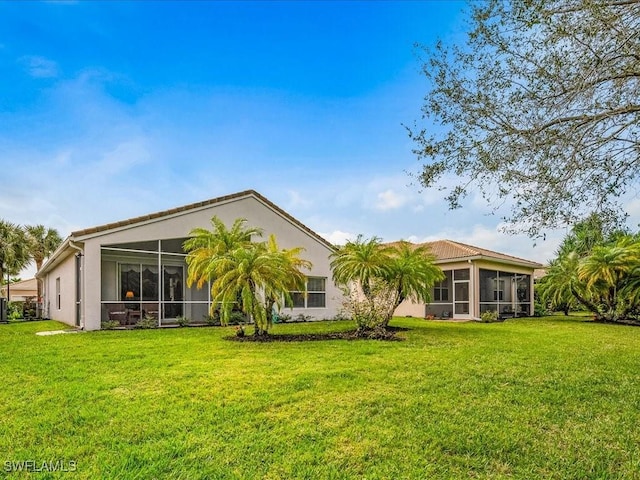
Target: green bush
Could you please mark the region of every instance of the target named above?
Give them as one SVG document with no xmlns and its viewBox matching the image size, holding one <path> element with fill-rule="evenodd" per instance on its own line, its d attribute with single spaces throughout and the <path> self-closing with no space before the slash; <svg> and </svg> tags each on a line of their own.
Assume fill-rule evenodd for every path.
<svg viewBox="0 0 640 480">
<path fill-rule="evenodd" d="M 12 301 L 7 303 L 7 318 L 10 320 L 15 320 L 23 318 L 23 306 L 24 302 L 20 301 Z"/>
<path fill-rule="evenodd" d="M 536 299 L 534 303 L 534 316 L 537 317 L 541 317 L 549 315 L 550 312 L 549 312 L 548 308 L 544 305 L 542 301 L 538 299 Z"/>
<path fill-rule="evenodd" d="M 213 315 L 204 315 L 203 318 L 205 323 L 210 326 L 219 326 L 221 325 L 219 312 L 216 310 Z"/>
<path fill-rule="evenodd" d="M 120 327 L 120 322 L 116 320 L 106 320 L 101 323 L 101 329 L 106 330 L 112 330 L 117 328 Z"/>
<path fill-rule="evenodd" d="M 187 326 L 190 322 L 190 320 L 188 317 L 182 316 L 178 316 L 176 319 L 177 322 L 179 326 L 183 327 Z"/>
<path fill-rule="evenodd" d="M 247 319 L 246 317 L 242 312 L 238 311 L 233 311 L 230 315 L 228 323 L 230 325 L 238 325 L 247 323 Z"/>
<path fill-rule="evenodd" d="M 141 318 L 135 325 L 134 327 L 140 329 L 151 329 L 158 328 L 158 320 L 153 317 L 149 316 L 144 316 L 146 317 Z"/>
<path fill-rule="evenodd" d="M 491 310 L 490 310 L 483 312 L 481 315 L 481 322 L 486 323 L 491 323 L 496 322 L 499 320 L 499 316 L 497 311 Z"/>
<path fill-rule="evenodd" d="M 313 317 L 308 315 L 305 315 L 301 313 L 297 315 L 295 319 L 296 322 L 305 322 L 313 320 Z"/>
</svg>

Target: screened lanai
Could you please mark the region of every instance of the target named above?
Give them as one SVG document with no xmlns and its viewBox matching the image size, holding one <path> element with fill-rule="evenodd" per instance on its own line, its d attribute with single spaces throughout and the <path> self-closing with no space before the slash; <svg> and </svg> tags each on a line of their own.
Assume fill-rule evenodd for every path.
<svg viewBox="0 0 640 480">
<path fill-rule="evenodd" d="M 186 256 L 182 247 L 185 238 L 104 245 L 101 248 L 101 295 L 102 321 L 118 321 L 122 326 L 135 325 L 141 318 L 152 318 L 157 320 L 159 326 L 175 323 L 179 317 L 185 317 L 194 322 L 205 321 L 210 311 L 210 289 L 206 286 L 199 290 L 195 285 L 189 289 L 186 284 L 187 273 Z"/>
</svg>

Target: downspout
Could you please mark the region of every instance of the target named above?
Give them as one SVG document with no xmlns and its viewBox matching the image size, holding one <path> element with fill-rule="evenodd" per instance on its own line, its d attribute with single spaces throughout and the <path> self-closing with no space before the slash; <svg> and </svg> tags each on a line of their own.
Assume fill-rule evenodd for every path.
<svg viewBox="0 0 640 480">
<path fill-rule="evenodd" d="M 79 301 L 80 315 L 80 330 L 84 330 L 85 326 L 84 309 L 84 301 L 85 295 L 83 278 L 79 278 L 75 280 L 80 282 L 80 297 Z M 69 240 L 69 246 L 79 252 L 75 255 L 80 258 L 80 275 L 83 277 L 84 269 L 84 260 L 83 262 L 84 253 L 83 248 L 77 245 L 71 240 Z"/>
</svg>

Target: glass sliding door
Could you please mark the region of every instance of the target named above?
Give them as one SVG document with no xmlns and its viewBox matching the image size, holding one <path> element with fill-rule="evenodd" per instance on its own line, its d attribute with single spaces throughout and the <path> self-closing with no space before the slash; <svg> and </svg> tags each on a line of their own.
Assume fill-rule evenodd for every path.
<svg viewBox="0 0 640 480">
<path fill-rule="evenodd" d="M 469 307 L 470 301 L 470 269 L 460 269 L 458 270 L 454 270 L 454 311 L 455 315 L 469 315 L 470 313 Z"/>
<path fill-rule="evenodd" d="M 175 266 L 163 265 L 163 302 L 164 312 L 163 319 L 173 319 L 184 315 L 184 307 L 183 303 L 184 297 L 184 270 L 182 266 Z"/>
<path fill-rule="evenodd" d="M 158 267 L 154 265 L 141 265 L 142 295 L 142 315 L 145 317 L 159 318 L 159 282 Z"/>
</svg>

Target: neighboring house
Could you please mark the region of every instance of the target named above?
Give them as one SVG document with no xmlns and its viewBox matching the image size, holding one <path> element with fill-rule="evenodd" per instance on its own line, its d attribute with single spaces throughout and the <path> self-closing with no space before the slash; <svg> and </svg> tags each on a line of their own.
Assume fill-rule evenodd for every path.
<svg viewBox="0 0 640 480">
<path fill-rule="evenodd" d="M 343 296 L 341 290 L 332 283 L 329 256 L 335 250 L 331 244 L 255 191 L 249 190 L 243 192 L 114 223 L 73 232 L 45 263 L 37 274 L 44 282 L 44 316 L 89 330 L 100 330 L 102 320 L 117 320 L 124 324 L 133 324 L 143 316 L 156 317 L 159 325 L 175 323 L 180 315 L 199 322 L 208 314 L 211 303 L 210 290 L 206 285 L 199 291 L 196 286 L 186 287 L 187 267 L 182 246 L 190 231 L 196 227 L 211 228 L 210 219 L 215 215 L 230 226 L 236 218 L 247 218 L 248 225 L 263 228 L 265 241 L 269 234 L 275 234 L 281 248 L 304 247 L 302 257 L 312 262 L 313 268 L 308 272 L 308 295 L 294 295 L 295 307 L 285 312 L 294 316 L 301 314 L 318 319 L 332 318 L 339 313 Z"/>
<path fill-rule="evenodd" d="M 432 302 L 427 305 L 405 301 L 396 309 L 395 314 L 399 316 L 406 316 L 463 319 L 478 319 L 482 312 L 490 310 L 496 311 L 503 317 L 533 315 L 533 293 L 534 271 L 543 267 L 538 263 L 485 249 L 448 240 L 426 242 L 437 259 L 435 263 L 444 271 L 446 278 L 435 286 L 432 292 Z"/>
<path fill-rule="evenodd" d="M 30 279 L 24 280 L 9 284 L 9 294 L 10 296 L 9 301 L 24 301 L 29 298 L 35 300 L 37 297 L 37 281 L 35 277 Z M 0 297 L 7 298 L 7 285 L 3 285 L 0 289 Z"/>
</svg>

